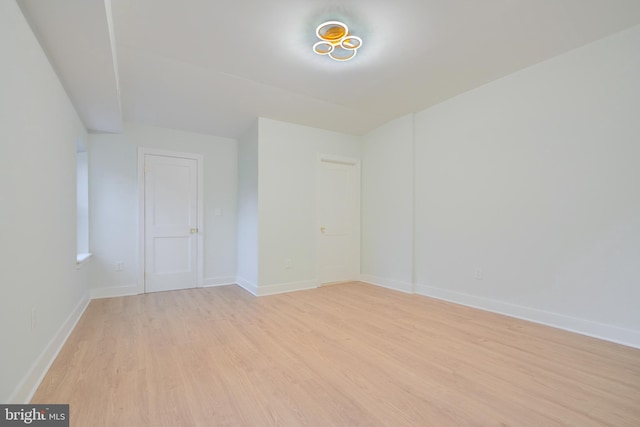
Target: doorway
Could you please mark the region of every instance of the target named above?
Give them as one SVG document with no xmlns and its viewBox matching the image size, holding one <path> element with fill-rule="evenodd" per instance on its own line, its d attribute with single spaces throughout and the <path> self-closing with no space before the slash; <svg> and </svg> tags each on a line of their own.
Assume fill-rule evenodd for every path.
<svg viewBox="0 0 640 427">
<path fill-rule="evenodd" d="M 202 193 L 202 159 L 200 155 L 139 148 L 140 226 L 140 276 L 139 291 L 144 293 L 193 288 L 202 283 Z"/>
<path fill-rule="evenodd" d="M 318 164 L 317 183 L 317 277 L 318 285 L 358 280 L 360 271 L 360 161 L 356 159 L 325 155 L 320 155 Z"/>
</svg>

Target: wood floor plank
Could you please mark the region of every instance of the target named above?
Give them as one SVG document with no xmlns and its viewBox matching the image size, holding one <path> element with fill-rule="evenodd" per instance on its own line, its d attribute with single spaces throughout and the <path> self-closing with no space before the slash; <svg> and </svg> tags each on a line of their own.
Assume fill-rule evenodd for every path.
<svg viewBox="0 0 640 427">
<path fill-rule="evenodd" d="M 35 394 L 32 403 L 70 403 L 72 426 L 540 426 L 640 426 L 640 350 L 532 323 L 424 297 L 400 293 L 356 282 L 285 294 L 256 298 L 236 286 L 176 291 L 92 301 Z"/>
</svg>

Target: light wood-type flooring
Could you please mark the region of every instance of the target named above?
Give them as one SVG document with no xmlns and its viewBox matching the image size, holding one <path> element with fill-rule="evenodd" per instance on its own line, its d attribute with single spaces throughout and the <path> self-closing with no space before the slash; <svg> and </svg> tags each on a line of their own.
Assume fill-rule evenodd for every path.
<svg viewBox="0 0 640 427">
<path fill-rule="evenodd" d="M 71 425 L 81 427 L 200 426 L 530 426 L 640 426 L 640 350 L 634 349 L 507 317 L 414 295 L 409 295 L 361 283 L 347 283 L 292 293 L 257 298 L 234 286 L 177 291 L 92 301 L 34 396 L 32 403 L 70 403 Z"/>
</svg>

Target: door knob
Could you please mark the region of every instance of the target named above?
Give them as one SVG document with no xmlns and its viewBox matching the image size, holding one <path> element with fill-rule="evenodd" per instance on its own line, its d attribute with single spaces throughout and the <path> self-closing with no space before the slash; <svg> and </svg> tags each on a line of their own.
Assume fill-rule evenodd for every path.
<svg viewBox="0 0 640 427">
<path fill-rule="evenodd" d="M 326 230 L 326 228 L 324 227 L 320 227 L 320 229 L 321 233 L 322 233 L 324 234 Z"/>
<path fill-rule="evenodd" d="M 190 230 L 190 234 L 196 234 L 198 231 L 198 229 L 196 228 L 191 228 Z"/>
</svg>

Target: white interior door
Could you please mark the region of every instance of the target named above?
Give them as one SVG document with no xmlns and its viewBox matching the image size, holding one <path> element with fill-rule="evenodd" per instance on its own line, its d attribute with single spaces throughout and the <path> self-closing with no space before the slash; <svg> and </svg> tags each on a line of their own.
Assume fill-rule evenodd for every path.
<svg viewBox="0 0 640 427">
<path fill-rule="evenodd" d="M 360 269 L 360 165 L 358 159 L 347 159 L 321 156 L 318 171 L 318 227 L 317 234 L 318 238 L 317 269 L 318 284 L 322 284 L 358 280 Z"/>
<path fill-rule="evenodd" d="M 152 292 L 192 288 L 197 286 L 198 212 L 198 161 L 194 159 L 159 155 L 144 154 L 144 179 L 144 269 L 145 275 L 144 282 L 145 292 Z"/>
</svg>

